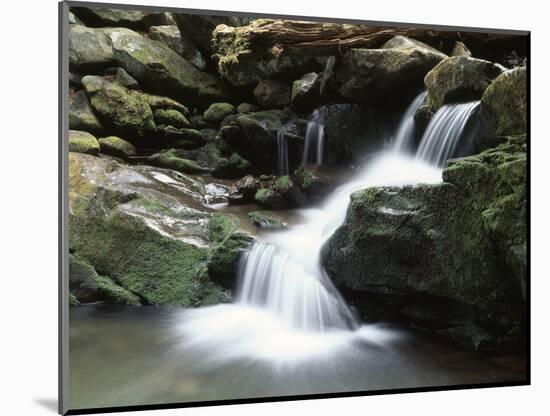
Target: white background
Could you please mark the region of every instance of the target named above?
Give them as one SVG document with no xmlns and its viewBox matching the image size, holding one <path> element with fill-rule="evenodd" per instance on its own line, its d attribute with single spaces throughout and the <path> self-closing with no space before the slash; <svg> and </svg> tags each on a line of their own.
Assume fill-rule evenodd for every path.
<svg viewBox="0 0 550 416">
<path fill-rule="evenodd" d="M 55 413 L 57 386 L 57 90 L 57 2 L 53 0 L 10 0 L 2 3 L 0 78 L 0 167 L 1 171 L 0 234 L 2 245 L 0 268 L 1 366 L 0 415 L 51 415 Z M 154 1 L 140 0 L 145 4 L 181 7 L 394 21 L 532 30 L 532 36 L 532 280 L 532 387 L 522 387 L 351 398 L 147 412 L 151 415 L 275 415 L 334 414 L 389 415 L 407 413 L 427 415 L 518 415 L 524 413 L 532 415 L 548 414 L 550 392 L 548 378 L 548 307 L 550 292 L 547 259 L 548 214 L 547 209 L 548 185 L 547 170 L 550 154 L 548 124 L 548 80 L 550 69 L 549 54 L 548 11 L 544 2 L 460 0 L 446 1 L 395 0 L 370 2 L 354 0 L 341 0 L 326 2 L 307 0 L 278 0 L 265 3 L 248 0 L 225 0 Z"/>
</svg>

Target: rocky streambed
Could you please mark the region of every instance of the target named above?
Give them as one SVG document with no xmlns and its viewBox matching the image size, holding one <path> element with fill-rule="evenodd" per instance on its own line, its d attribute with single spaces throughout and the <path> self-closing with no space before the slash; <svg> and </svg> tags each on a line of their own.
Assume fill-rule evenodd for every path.
<svg viewBox="0 0 550 416">
<path fill-rule="evenodd" d="M 434 116 L 444 105 L 480 100 L 470 133 L 460 142 L 452 159 L 445 162 L 441 183 L 400 187 L 371 187 L 352 194 L 345 222 L 325 244 L 321 260 L 326 271 L 345 299 L 365 321 L 391 321 L 428 329 L 450 337 L 473 349 L 523 349 L 526 331 L 527 267 L 527 94 L 526 41 L 523 37 L 376 27 L 322 23 L 71 7 L 69 35 L 70 87 L 69 103 L 70 301 L 75 307 L 98 302 L 119 304 L 194 307 L 231 302 L 234 298 L 239 260 L 260 233 L 292 227 L 302 221 L 299 210 L 315 208 L 332 190 L 369 164 L 378 152 L 388 147 L 405 108 L 423 89 L 427 92 L 414 117 L 413 148 Z M 324 143 L 320 166 L 304 158 L 304 148 L 313 122 L 322 125 Z M 279 171 L 281 156 L 288 158 L 288 175 Z"/>
</svg>

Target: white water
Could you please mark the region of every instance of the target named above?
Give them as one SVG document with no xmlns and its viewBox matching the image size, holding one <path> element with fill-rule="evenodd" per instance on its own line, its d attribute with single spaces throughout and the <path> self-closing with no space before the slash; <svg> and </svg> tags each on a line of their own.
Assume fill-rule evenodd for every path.
<svg viewBox="0 0 550 416">
<path fill-rule="evenodd" d="M 347 183 L 336 189 L 319 208 L 302 210 L 304 222 L 289 230 L 270 233 L 254 244 L 241 261 L 238 294 L 235 304 L 214 306 L 193 311 L 181 328 L 196 347 L 212 351 L 212 360 L 219 361 L 250 357 L 276 363 L 318 358 L 349 347 L 357 340 L 384 344 L 394 338 L 395 334 L 371 325 L 361 325 L 321 267 L 320 255 L 323 245 L 344 221 L 351 193 L 372 186 L 397 186 L 440 182 L 442 169 L 430 159 L 429 163 L 420 153 L 413 157 L 402 153 L 397 145 L 392 150 L 380 155 Z M 430 125 L 430 147 L 438 150 L 435 154 L 448 153 L 447 149 L 438 149 L 432 132 L 439 131 L 441 147 L 448 146 L 450 132 L 464 127 L 466 121 L 454 111 L 444 110 L 445 116 L 439 115 Z M 415 108 L 411 104 L 399 127 L 396 139 L 404 143 L 412 137 Z M 423 101 L 417 98 L 416 107 Z"/>
<path fill-rule="evenodd" d="M 285 134 L 287 129 L 283 128 L 280 128 L 277 133 L 277 139 L 278 161 L 278 172 L 279 176 L 289 175 L 288 152 L 288 146 L 287 139 Z"/>
<path fill-rule="evenodd" d="M 394 146 L 393 147 L 394 151 L 398 153 L 404 153 L 409 152 L 412 148 L 415 130 L 414 116 L 417 110 L 423 102 L 428 92 L 421 92 L 413 101 L 406 110 L 400 122 L 399 127 L 393 139 Z"/>
<path fill-rule="evenodd" d="M 321 164 L 323 159 L 324 143 L 324 128 L 322 115 L 317 109 L 312 115 L 307 125 L 305 139 L 303 158 L 303 163 L 311 162 L 309 163 Z"/>
<path fill-rule="evenodd" d="M 454 155 L 467 123 L 471 116 L 480 104 L 479 100 L 467 103 L 443 105 L 432 118 L 421 140 L 416 156 L 417 160 L 423 161 L 441 166 L 450 158 Z"/>
</svg>

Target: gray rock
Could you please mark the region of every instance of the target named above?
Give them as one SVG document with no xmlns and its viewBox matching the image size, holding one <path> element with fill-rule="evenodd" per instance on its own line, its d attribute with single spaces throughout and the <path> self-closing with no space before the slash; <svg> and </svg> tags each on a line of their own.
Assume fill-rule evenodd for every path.
<svg viewBox="0 0 550 416">
<path fill-rule="evenodd" d="M 273 80 L 260 80 L 254 90 L 254 96 L 261 107 L 268 109 L 280 109 L 289 106 L 291 97 L 291 89 L 289 85 L 281 81 Z"/>
<path fill-rule="evenodd" d="M 87 95 L 82 89 L 81 91 L 70 92 L 69 97 L 69 128 L 73 130 L 82 130 L 97 134 L 101 134 L 105 129 L 91 108 Z"/>
<path fill-rule="evenodd" d="M 166 25 L 164 26 L 152 26 L 149 30 L 150 38 L 156 40 L 163 42 L 166 45 L 200 69 L 206 69 L 206 62 L 202 55 L 191 41 L 184 36 L 182 37 L 178 28 L 176 25 Z"/>
<path fill-rule="evenodd" d="M 313 72 L 304 75 L 303 77 L 298 80 L 294 81 L 292 88 L 291 103 L 292 108 L 303 113 L 309 112 L 316 107 L 319 97 L 319 86 L 320 82 L 318 74 Z"/>
<path fill-rule="evenodd" d="M 94 29 L 79 25 L 70 25 L 68 38 L 69 42 L 69 62 L 71 67 L 85 71 L 94 71 L 111 66 L 115 63 L 114 52 L 109 38 L 103 29 Z"/>
</svg>

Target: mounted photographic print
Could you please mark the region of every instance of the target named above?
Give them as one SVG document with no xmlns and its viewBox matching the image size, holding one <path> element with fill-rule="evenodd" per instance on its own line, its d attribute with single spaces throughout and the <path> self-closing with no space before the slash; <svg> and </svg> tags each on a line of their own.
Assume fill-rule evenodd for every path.
<svg viewBox="0 0 550 416">
<path fill-rule="evenodd" d="M 239 13 L 62 1 L 60 11 L 60 413 L 69 414 L 392 393 L 529 384 L 529 32 Z"/>
</svg>

